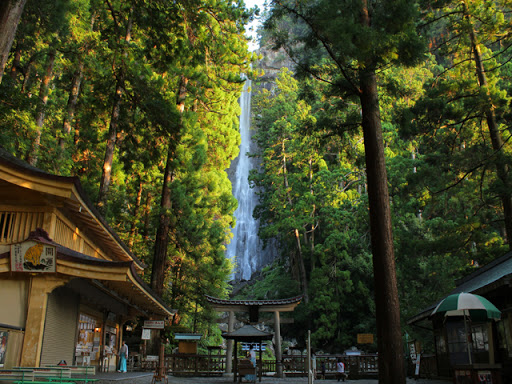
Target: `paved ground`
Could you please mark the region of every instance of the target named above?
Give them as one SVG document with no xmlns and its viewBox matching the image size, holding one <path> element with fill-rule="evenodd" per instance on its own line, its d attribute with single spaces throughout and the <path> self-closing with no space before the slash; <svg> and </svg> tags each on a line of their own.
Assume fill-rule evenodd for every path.
<svg viewBox="0 0 512 384">
<path fill-rule="evenodd" d="M 98 374 L 94 377 L 101 380 L 96 384 L 152 384 L 153 373 L 141 372 L 130 372 L 128 373 L 104 373 Z M 168 381 L 169 384 L 233 384 L 233 377 L 188 377 L 184 378 L 180 377 L 169 376 Z M 307 384 L 308 380 L 306 377 L 296 378 L 289 378 L 279 379 L 271 377 L 262 377 L 262 383 L 269 384 Z M 407 384 L 446 384 L 450 381 L 418 379 L 420 380 L 407 379 Z M 345 383 L 358 384 L 378 384 L 378 380 L 346 380 Z M 320 384 L 337 383 L 337 380 L 315 380 L 315 384 Z"/>
</svg>

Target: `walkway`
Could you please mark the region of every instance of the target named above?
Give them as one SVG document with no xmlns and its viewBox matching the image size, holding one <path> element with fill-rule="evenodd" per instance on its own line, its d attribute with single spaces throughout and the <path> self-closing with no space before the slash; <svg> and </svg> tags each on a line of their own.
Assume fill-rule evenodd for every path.
<svg viewBox="0 0 512 384">
<path fill-rule="evenodd" d="M 127 373 L 99 373 L 94 377 L 101 380 L 96 384 L 151 384 L 153 374 L 146 372 L 131 372 Z M 169 376 L 168 384 L 233 384 L 233 377 L 179 377 Z M 287 378 L 281 379 L 270 377 L 263 377 L 261 383 L 268 384 L 307 384 L 308 381 L 306 377 L 294 378 Z M 407 384 L 446 384 L 451 381 L 433 380 L 421 379 L 417 380 L 411 379 L 407 379 Z M 356 384 L 378 384 L 378 380 L 346 380 L 345 383 Z M 332 383 L 337 383 L 337 380 L 315 380 L 315 384 Z"/>
</svg>

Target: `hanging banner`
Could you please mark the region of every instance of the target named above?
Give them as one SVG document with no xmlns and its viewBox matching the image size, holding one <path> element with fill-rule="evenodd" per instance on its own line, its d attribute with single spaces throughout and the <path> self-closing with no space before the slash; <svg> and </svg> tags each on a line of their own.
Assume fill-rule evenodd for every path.
<svg viewBox="0 0 512 384">
<path fill-rule="evenodd" d="M 20 243 L 11 245 L 11 272 L 52 273 L 56 272 L 56 247 L 34 241 L 27 241 Z"/>
<path fill-rule="evenodd" d="M 420 372 L 420 366 L 421 354 L 417 354 L 417 356 L 415 364 L 415 376 L 419 376 Z"/>
</svg>

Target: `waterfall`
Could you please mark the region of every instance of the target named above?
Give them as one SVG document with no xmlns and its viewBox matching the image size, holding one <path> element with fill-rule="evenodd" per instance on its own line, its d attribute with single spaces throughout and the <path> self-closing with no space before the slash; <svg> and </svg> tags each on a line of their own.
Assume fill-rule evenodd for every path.
<svg viewBox="0 0 512 384">
<path fill-rule="evenodd" d="M 262 250 L 262 242 L 258 236 L 259 221 L 253 218 L 253 211 L 258 201 L 255 188 L 250 188 L 248 178 L 250 170 L 257 167 L 257 160 L 248 156 L 252 146 L 250 125 L 251 119 L 251 80 L 246 80 L 240 99 L 241 113 L 239 127 L 241 137 L 240 152 L 237 158 L 232 164 L 230 170 L 230 179 L 232 183 L 233 193 L 238 202 L 238 207 L 235 212 L 236 224 L 232 231 L 233 235 L 231 242 L 227 245 L 226 256 L 236 264 L 234 275 L 235 280 L 249 280 L 254 272 L 259 271 L 269 260 L 269 250 Z"/>
</svg>

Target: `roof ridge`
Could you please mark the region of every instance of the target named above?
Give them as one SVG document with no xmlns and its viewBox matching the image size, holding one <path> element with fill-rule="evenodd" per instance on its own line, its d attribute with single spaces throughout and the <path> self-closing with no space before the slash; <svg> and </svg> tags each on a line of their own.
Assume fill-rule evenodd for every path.
<svg viewBox="0 0 512 384">
<path fill-rule="evenodd" d="M 469 274 L 455 281 L 455 286 L 458 287 L 466 282 L 483 273 L 512 258 L 512 251 L 506 252 L 506 254 L 495 259 L 489 263 L 481 267 Z"/>
</svg>

